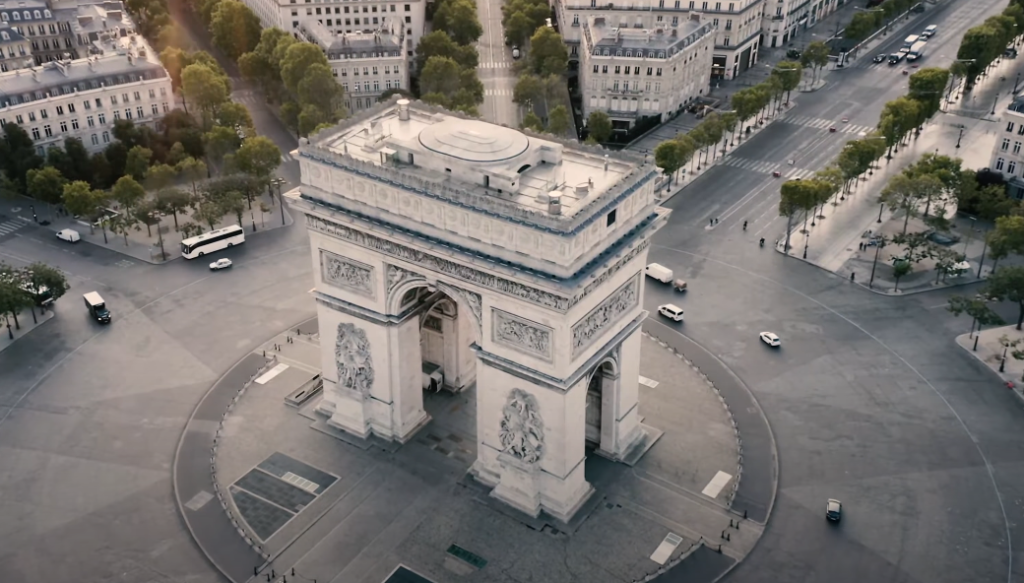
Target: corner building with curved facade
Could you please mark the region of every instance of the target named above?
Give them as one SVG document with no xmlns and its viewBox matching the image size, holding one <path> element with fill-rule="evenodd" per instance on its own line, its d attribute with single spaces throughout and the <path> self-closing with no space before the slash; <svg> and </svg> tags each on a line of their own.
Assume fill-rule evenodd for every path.
<svg viewBox="0 0 1024 583">
<path fill-rule="evenodd" d="M 644 274 L 650 238 L 666 221 L 669 211 L 660 207 L 655 186 L 658 168 L 644 159 L 494 125 L 407 100 L 394 99 L 300 143 L 301 186 L 288 195 L 291 206 L 305 213 L 310 236 L 321 341 L 324 393 L 317 410 L 334 427 L 353 435 L 405 442 L 431 420 L 423 405 L 425 391 L 467 392 L 475 398 L 476 460 L 469 472 L 492 489 L 491 495 L 535 517 L 543 512 L 568 521 L 594 491 L 583 475 L 588 454 L 633 464 L 652 444 L 658 432 L 643 425 L 637 410 Z"/>
</svg>

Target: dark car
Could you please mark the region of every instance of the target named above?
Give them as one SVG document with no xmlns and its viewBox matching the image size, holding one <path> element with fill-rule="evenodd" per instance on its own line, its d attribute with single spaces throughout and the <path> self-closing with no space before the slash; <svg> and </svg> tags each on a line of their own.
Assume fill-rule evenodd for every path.
<svg viewBox="0 0 1024 583">
<path fill-rule="evenodd" d="M 1011 47 L 1009 47 L 1004 50 L 1003 56 L 1010 58 L 1016 58 L 1018 54 L 1018 52 L 1015 48 Z"/>
<path fill-rule="evenodd" d="M 837 522 L 841 520 L 842 505 L 840 501 L 835 499 L 828 499 L 826 509 L 826 518 L 830 521 Z"/>
<path fill-rule="evenodd" d="M 903 53 L 893 53 L 888 56 L 888 62 L 889 66 L 898 64 L 903 58 Z"/>
<path fill-rule="evenodd" d="M 800 59 L 802 53 L 799 50 L 795 49 L 789 49 L 786 53 L 787 58 L 792 59 Z"/>
<path fill-rule="evenodd" d="M 887 59 L 888 55 L 883 53 L 884 54 L 879 54 L 873 57 L 873 62 L 876 63 L 881 63 L 885 61 Z"/>
</svg>

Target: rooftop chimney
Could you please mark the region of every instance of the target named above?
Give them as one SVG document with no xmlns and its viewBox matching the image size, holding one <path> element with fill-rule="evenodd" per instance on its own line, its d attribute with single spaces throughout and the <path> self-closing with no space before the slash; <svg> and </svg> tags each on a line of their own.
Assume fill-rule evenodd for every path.
<svg viewBox="0 0 1024 583">
<path fill-rule="evenodd" d="M 397 102 L 398 116 L 400 121 L 409 121 L 410 117 L 410 113 L 409 109 L 410 103 L 408 99 L 399 99 Z"/>
</svg>

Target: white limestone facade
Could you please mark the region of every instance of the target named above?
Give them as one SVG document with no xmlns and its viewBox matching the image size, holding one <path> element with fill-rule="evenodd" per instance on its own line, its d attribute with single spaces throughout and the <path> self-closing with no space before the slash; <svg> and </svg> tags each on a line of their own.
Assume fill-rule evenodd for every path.
<svg viewBox="0 0 1024 583">
<path fill-rule="evenodd" d="M 112 32 L 93 43 L 91 57 L 75 60 L 52 61 L 29 69 L 22 69 L 0 74 L 0 127 L 14 122 L 28 132 L 41 155 L 51 145 L 62 146 L 65 139 L 77 136 L 90 151 L 102 150 L 114 140 L 112 128 L 118 119 L 128 119 L 139 125 L 154 125 L 174 106 L 170 78 L 155 54 L 139 35 L 121 36 Z"/>
<path fill-rule="evenodd" d="M 583 116 L 585 120 L 594 111 L 603 111 L 611 117 L 615 130 L 630 130 L 637 120 L 646 117 L 657 117 L 660 123 L 695 99 L 706 94 L 710 88 L 709 72 L 712 63 L 715 29 L 709 22 L 701 22 L 700 15 L 692 15 L 691 19 L 676 28 L 639 29 L 611 27 L 604 17 L 591 17 L 584 23 L 580 56 L 580 85 L 583 95 Z"/>
<path fill-rule="evenodd" d="M 763 46 L 770 48 L 783 47 L 802 32 L 833 12 L 844 0 L 768 0 L 765 7 L 762 25 L 763 35 Z M 836 31 L 822 31 L 829 35 Z"/>
<path fill-rule="evenodd" d="M 1024 199 L 1024 98 L 1019 97 L 1003 110 L 996 124 L 997 136 L 991 154 L 989 168 L 995 172 L 999 172 L 1008 183 L 1008 194 L 1017 200 Z"/>
<path fill-rule="evenodd" d="M 707 73 L 712 79 L 731 79 L 757 63 L 761 37 L 763 15 L 769 0 L 633 0 L 623 3 L 600 0 L 553 0 L 561 27 L 560 31 L 569 49 L 571 66 L 580 64 L 583 23 L 593 17 L 603 17 L 607 26 L 620 29 L 655 30 L 660 28 L 668 30 L 683 28 L 696 16 L 715 27 L 712 67 Z"/>
<path fill-rule="evenodd" d="M 383 93 L 393 89 L 409 89 L 409 63 L 403 51 L 404 41 L 404 32 L 400 30 L 396 33 L 383 29 L 371 32 L 334 33 L 315 20 L 307 20 L 300 23 L 297 30 L 301 38 L 318 45 L 323 49 L 334 76 L 344 89 L 346 107 L 349 112 L 357 112 L 374 107 Z"/>
<path fill-rule="evenodd" d="M 315 4 L 308 0 L 242 0 L 260 19 L 264 28 L 275 27 L 295 34 L 305 20 L 312 19 L 334 34 L 353 33 L 361 32 L 370 34 L 380 30 L 388 30 L 391 34 L 403 36 L 402 54 L 407 62 L 411 62 L 419 39 L 424 34 L 426 0 L 400 0 L 396 2 L 368 0 L 318 0 Z"/>
<path fill-rule="evenodd" d="M 317 409 L 333 426 L 360 437 L 407 441 L 431 419 L 423 407 L 423 390 L 476 391 L 477 458 L 470 472 L 499 499 L 535 517 L 542 511 L 567 521 L 594 491 L 583 475 L 588 445 L 614 460 L 630 460 L 652 441 L 638 416 L 639 356 L 645 264 L 650 238 L 666 221 L 669 211 L 660 208 L 654 186 L 658 168 L 628 152 L 616 152 L 613 159 L 601 149 L 534 135 L 449 113 L 424 104 L 394 99 L 300 142 L 301 186 L 287 196 L 291 206 L 305 214 L 310 237 L 322 351 L 324 395 Z"/>
</svg>

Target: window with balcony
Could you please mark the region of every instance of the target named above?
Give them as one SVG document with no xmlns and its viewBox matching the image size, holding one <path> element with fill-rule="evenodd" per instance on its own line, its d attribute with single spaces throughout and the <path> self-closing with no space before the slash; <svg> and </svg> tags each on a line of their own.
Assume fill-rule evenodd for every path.
<svg viewBox="0 0 1024 583">
<path fill-rule="evenodd" d="M 1018 141 L 1017 140 L 1014 144 L 1013 148 L 1013 152 L 1015 155 L 1019 155 L 1021 151 L 1022 142 Z"/>
<path fill-rule="evenodd" d="M 1012 175 L 1015 174 L 1017 166 L 1017 162 L 1012 160 L 1008 162 L 1007 167 L 1007 173 Z"/>
<path fill-rule="evenodd" d="M 1002 158 L 998 158 L 996 162 L 995 169 L 998 171 L 1002 171 L 1004 168 L 1005 164 L 1005 160 Z"/>
<path fill-rule="evenodd" d="M 1002 142 L 1001 149 L 1002 151 L 1006 151 L 1009 149 L 1010 143 L 1011 142 L 1009 138 L 1004 138 Z"/>
</svg>

